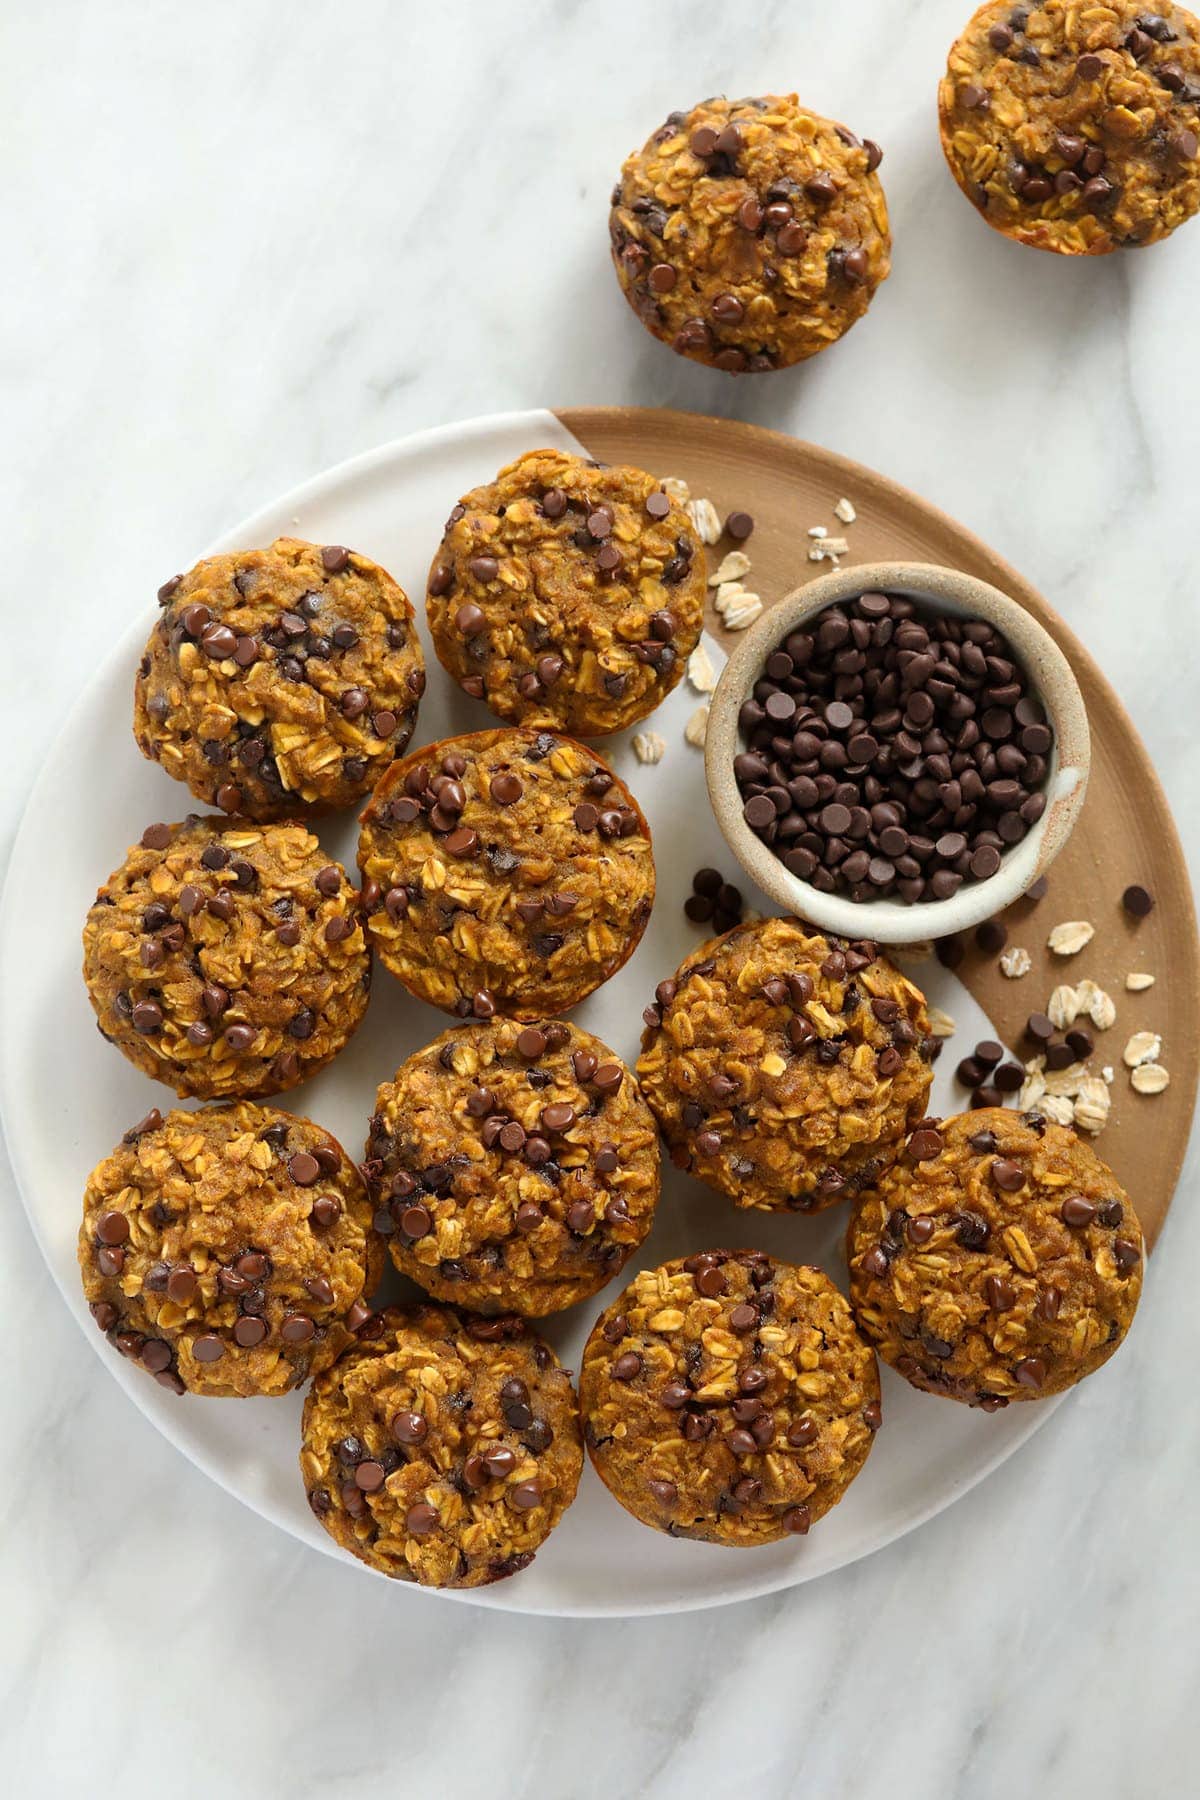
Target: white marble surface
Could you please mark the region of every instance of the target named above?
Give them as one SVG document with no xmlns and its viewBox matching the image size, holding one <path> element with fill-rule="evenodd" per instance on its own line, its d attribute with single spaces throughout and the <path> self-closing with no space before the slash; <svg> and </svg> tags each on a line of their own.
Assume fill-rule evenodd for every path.
<svg viewBox="0 0 1200 1800">
<path fill-rule="evenodd" d="M 212 0 L 199 10 L 63 0 L 0 16 L 5 281 L 0 292 L 4 641 L 0 826 L 7 849 L 30 775 L 62 711 L 133 606 L 234 518 L 307 475 L 377 441 L 475 412 L 539 404 L 656 402 L 759 419 L 871 462 L 957 514 L 1028 574 L 1086 637 L 1150 743 L 1196 857 L 1194 503 L 1200 363 L 1193 323 L 1200 224 L 1144 255 L 1078 268 L 1009 247 L 975 221 L 940 162 L 931 100 L 960 0 L 720 7 L 705 0 L 529 0 L 521 6 Z M 6 1176 L 0 1307 L 11 1370 L 0 1388 L 6 1460 L 0 1552 L 0 1756 L 13 1794 L 230 1794 L 673 1796 L 720 1789 L 773 1796 L 1181 1796 L 1195 1792 L 1192 1717 L 1197 1676 L 1195 1260 L 1200 1248 L 1192 1157 L 1130 1344 L 1007 1468 L 935 1522 L 878 1557 L 792 1594 L 684 1620 L 567 1624 L 483 1614 L 359 1580 L 244 1513 L 185 1464 L 99 1373 L 43 1269 Z M 897 245 L 895 274 L 851 340 L 802 372 L 736 384 L 678 361 L 647 339 L 618 298 L 606 263 L 605 198 L 621 157 L 671 107 L 706 93 L 791 88 L 882 142 Z"/>
</svg>

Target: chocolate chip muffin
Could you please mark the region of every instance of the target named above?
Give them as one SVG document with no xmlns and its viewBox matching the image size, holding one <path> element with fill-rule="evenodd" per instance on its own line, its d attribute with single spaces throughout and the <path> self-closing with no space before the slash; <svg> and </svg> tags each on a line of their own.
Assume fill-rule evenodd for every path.
<svg viewBox="0 0 1200 1800">
<path fill-rule="evenodd" d="M 1117 1350 L 1132 1321 L 1142 1285 L 1142 1234 L 1135 1210 L 1110 1171 L 1082 1139 L 1036 1114 L 987 1108 L 917 1129 L 901 1159 L 858 1201 L 847 1233 L 852 1301 L 859 1325 L 883 1358 L 917 1387 L 991 1410 L 1060 1392 L 1097 1370 Z"/>
<path fill-rule="evenodd" d="M 685 112 L 674 111 L 640 151 L 627 158 L 612 196 L 610 233 L 614 263 L 624 294 L 647 329 L 682 355 L 729 372 L 769 370 L 800 363 L 843 336 L 864 313 L 890 269 L 890 239 L 885 196 L 876 172 L 883 157 L 878 145 L 809 111 L 792 95 L 735 100 L 709 99 Z"/>
<path fill-rule="evenodd" d="M 549 731 L 495 730 L 448 739 L 413 753 L 390 769 L 363 814 L 359 857 L 369 932 L 383 962 L 416 996 L 461 1018 L 489 1019 L 498 1011 L 531 1021 L 576 1005 L 624 964 L 642 936 L 655 897 L 654 865 L 647 823 L 631 793 L 597 754 Z"/>
<path fill-rule="evenodd" d="M 548 1347 L 517 1317 L 482 1319 L 445 1307 L 420 1305 L 381 1314 L 357 1344 L 315 1382 L 305 1402 L 300 1465 L 310 1506 L 326 1530 L 345 1549 L 388 1576 L 430 1587 L 475 1588 L 524 1570 L 574 1498 L 583 1463 L 577 1405 L 571 1380 Z"/>
<path fill-rule="evenodd" d="M 407 595 L 381 567 L 344 547 L 280 538 L 267 548 L 208 558 L 159 589 L 161 612 L 143 655 L 136 680 L 134 730 L 141 751 L 200 798 L 226 812 L 263 820 L 354 805 L 410 740 L 425 680 L 422 655 Z"/>
<path fill-rule="evenodd" d="M 661 1186 L 656 1125 L 629 1072 L 601 1041 L 562 1021 L 523 1025 L 498 1017 L 493 1024 L 453 1029 L 408 1060 L 378 1091 L 363 1167 L 376 1205 L 375 1228 L 385 1235 L 396 1267 L 435 1296 L 487 1314 L 511 1310 L 531 1317 L 552 1313 L 591 1296 L 616 1275 L 649 1231 Z"/>
<path fill-rule="evenodd" d="M 706 590 L 706 560 L 689 517 L 653 476 L 631 467 L 603 467 L 557 450 L 537 450 L 501 470 L 494 482 L 468 492 L 453 510 L 429 574 L 427 609 L 437 655 L 462 688 L 505 720 L 550 725 L 587 739 L 623 729 L 649 714 L 677 684 L 701 632 Z"/>
<path fill-rule="evenodd" d="M 953 48 L 938 95 L 942 144 L 955 180 L 991 226 L 1019 242 L 1065 255 L 1096 255 L 1149 244 L 1167 236 L 1200 207 L 1200 24 L 1192 14 L 1173 4 L 1149 13 L 1135 0 L 1107 0 L 1104 5 L 1080 6 L 1073 0 L 1046 0 L 1039 6 L 1013 6 L 1006 0 L 989 0 L 974 15 Z"/>
<path fill-rule="evenodd" d="M 774 918 L 741 926 L 699 948 L 657 990 L 636 1070 L 676 1164 L 744 1207 L 812 1212 L 823 1209 L 872 1183 L 897 1157 L 907 1135 L 925 1112 L 934 1051 L 923 995 L 869 942 L 847 944 L 824 937 L 796 919 Z"/>
<path fill-rule="evenodd" d="M 98 893 L 84 927 L 84 977 L 101 1033 L 147 1074 L 188 1097 L 227 1098 L 266 1095 L 290 1088 L 326 1064 L 340 1051 L 361 1021 L 369 994 L 371 961 L 355 889 L 339 864 L 329 862 L 315 837 L 302 825 L 191 817 L 180 825 L 152 824 Z"/>
<path fill-rule="evenodd" d="M 93 1172 L 87 1182 L 78 1250 L 84 1289 L 94 1320 L 116 1349 L 174 1391 L 222 1397 L 284 1394 L 329 1365 L 371 1315 L 364 1301 L 377 1284 L 384 1261 L 379 1239 L 370 1229 L 370 1206 L 358 1172 L 334 1138 L 307 1119 L 243 1102 L 194 1111 L 151 1112 Z"/>
<path fill-rule="evenodd" d="M 862 1467 L 882 1419 L 876 1358 L 855 1327 L 847 1302 L 820 1269 L 782 1264 L 759 1252 L 717 1250 L 642 1272 L 598 1319 L 585 1348 L 579 1388 L 585 1443 L 596 1470 L 615 1498 L 640 1521 L 671 1535 L 748 1548 L 807 1530 L 839 1501 Z"/>
</svg>

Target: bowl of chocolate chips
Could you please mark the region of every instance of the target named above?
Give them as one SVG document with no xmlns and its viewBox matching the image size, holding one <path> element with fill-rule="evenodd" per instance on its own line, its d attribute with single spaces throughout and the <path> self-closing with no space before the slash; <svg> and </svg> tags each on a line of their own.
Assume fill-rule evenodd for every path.
<svg viewBox="0 0 1200 1800">
<path fill-rule="evenodd" d="M 712 699 L 705 749 L 707 786 L 720 828 L 743 869 L 777 904 L 835 934 L 894 943 L 941 936 L 971 928 L 1010 904 L 1042 875 L 1068 838 L 1082 806 L 1089 771 L 1089 732 L 1082 696 L 1066 658 L 1045 630 L 1015 601 L 988 584 L 946 567 L 891 563 L 845 568 L 806 583 L 762 616 L 731 655 Z"/>
</svg>

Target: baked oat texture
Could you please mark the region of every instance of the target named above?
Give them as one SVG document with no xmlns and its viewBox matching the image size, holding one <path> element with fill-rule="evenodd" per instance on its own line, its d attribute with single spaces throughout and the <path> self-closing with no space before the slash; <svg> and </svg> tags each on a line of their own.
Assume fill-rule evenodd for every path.
<svg viewBox="0 0 1200 1800">
<path fill-rule="evenodd" d="M 1050 0 L 1028 7 L 992 0 L 979 8 L 954 46 L 938 93 L 942 144 L 955 180 L 991 226 L 1024 244 L 1067 255 L 1098 255 L 1164 238 L 1200 207 L 1200 25 L 1191 13 L 1171 4 L 1151 13 L 1133 0 Z"/>
<path fill-rule="evenodd" d="M 656 1124 L 630 1073 L 602 1041 L 563 1021 L 524 1025 L 498 1017 L 493 1024 L 454 1028 L 409 1059 L 378 1093 L 363 1166 L 376 1206 L 375 1221 L 398 1269 L 436 1297 L 485 1313 L 514 1311 L 531 1317 L 552 1313 L 593 1295 L 617 1274 L 649 1231 L 661 1186 Z"/>
<path fill-rule="evenodd" d="M 884 1358 L 915 1386 L 990 1410 L 1060 1392 L 1095 1371 L 1115 1353 L 1131 1324 L 1142 1286 L 1143 1235 L 1130 1199 L 1092 1149 L 1071 1131 L 1030 1113 L 984 1108 L 917 1131 L 906 1155 L 856 1205 L 847 1234 L 852 1303 L 860 1326 Z"/>
<path fill-rule="evenodd" d="M 311 1121 L 243 1101 L 196 1111 L 151 1112 L 92 1172 L 86 1187 L 78 1251 L 85 1295 L 94 1319 L 116 1349 L 174 1391 L 224 1397 L 284 1394 L 330 1364 L 371 1314 L 364 1303 L 378 1282 L 384 1260 L 380 1241 L 370 1229 L 370 1204 L 357 1171 L 336 1140 Z"/>
<path fill-rule="evenodd" d="M 685 112 L 674 112 L 641 150 L 627 158 L 612 197 L 610 232 L 613 258 L 624 295 L 647 329 L 682 355 L 733 373 L 786 367 L 812 356 L 843 336 L 864 313 L 890 268 L 890 239 L 885 196 L 875 171 L 883 155 L 878 146 L 802 107 L 794 95 L 735 100 L 711 98 Z"/>
<path fill-rule="evenodd" d="M 602 759 L 581 744 L 546 731 L 498 729 L 445 740 L 412 753 L 388 771 L 364 812 L 358 857 L 369 933 L 384 964 L 419 998 L 463 1018 L 489 1019 L 497 1011 L 529 1020 L 572 1007 L 618 970 L 637 946 L 652 908 L 656 881 L 648 826 L 633 796 Z"/>
<path fill-rule="evenodd" d="M 223 1098 L 262 1096 L 290 1088 L 333 1059 L 358 1026 L 369 998 L 371 959 L 355 889 L 340 865 L 329 861 L 305 825 L 192 816 L 180 825 L 152 824 L 98 893 L 83 932 L 85 980 L 101 1033 L 147 1074 L 184 1096 Z"/>
<path fill-rule="evenodd" d="M 441 662 L 463 689 L 505 720 L 553 726 L 586 739 L 623 729 L 649 714 L 677 684 L 701 632 L 706 588 L 706 558 L 686 513 L 653 476 L 631 467 L 603 467 L 558 450 L 534 450 L 501 470 L 495 481 L 467 493 L 453 510 L 429 575 L 427 606 L 433 640 Z"/>
<path fill-rule="evenodd" d="M 570 1378 L 547 1345 L 516 1317 L 481 1319 L 444 1306 L 419 1305 L 380 1314 L 360 1341 L 315 1382 L 305 1402 L 300 1465 L 310 1507 L 340 1546 L 389 1576 L 431 1587 L 475 1588 L 525 1569 L 574 1498 L 582 1466 L 578 1409 Z"/>
<path fill-rule="evenodd" d="M 226 812 L 265 819 L 352 806 L 368 791 L 410 740 L 426 678 L 411 606 L 403 590 L 381 567 L 344 547 L 280 538 L 267 549 L 214 556 L 166 584 L 158 593 L 162 611 L 146 645 L 135 685 L 134 733 L 141 751 L 203 800 Z"/>
<path fill-rule="evenodd" d="M 641 1522 L 675 1535 L 744 1548 L 803 1533 L 840 1500 L 864 1463 L 882 1418 L 876 1357 L 855 1327 L 848 1304 L 822 1271 L 779 1263 L 760 1252 L 710 1251 L 640 1273 L 598 1320 L 585 1347 L 579 1387 L 586 1445 L 595 1468 L 616 1499 Z"/>
<path fill-rule="evenodd" d="M 659 987 L 637 1067 L 638 1079 L 677 1164 L 745 1208 L 821 1211 L 874 1180 L 896 1158 L 908 1133 L 924 1113 L 932 1079 L 929 1063 L 935 1051 L 923 994 L 869 943 L 842 944 L 793 919 L 775 918 L 744 925 L 700 947 Z"/>
</svg>

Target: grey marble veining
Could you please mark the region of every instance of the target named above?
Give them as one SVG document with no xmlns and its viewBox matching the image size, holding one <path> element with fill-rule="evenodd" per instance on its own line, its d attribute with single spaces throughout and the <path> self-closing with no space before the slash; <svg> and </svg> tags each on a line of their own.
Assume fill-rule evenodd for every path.
<svg viewBox="0 0 1200 1800">
<path fill-rule="evenodd" d="M 1160 767 L 1193 859 L 1200 841 L 1193 693 L 1199 667 L 1194 570 L 1197 350 L 1193 321 L 1200 223 L 1147 253 L 1079 267 L 1008 246 L 975 220 L 940 162 L 932 98 L 947 44 L 969 8 L 955 0 L 737 7 L 681 0 L 423 6 L 218 0 L 198 10 L 64 0 L 0 17 L 6 279 L 0 293 L 5 535 L 2 841 L 10 842 L 28 780 L 63 711 L 132 607 L 235 517 L 343 456 L 418 428 L 506 407 L 637 400 L 757 419 L 865 460 L 955 513 L 1031 577 L 1086 640 L 1117 687 Z M 103 1378 L 52 1288 L 6 1178 L 0 1309 L 9 1363 L 0 1390 L 8 1473 L 0 1503 L 0 1754 L 14 1794 L 237 1794 L 678 1796 L 718 1790 L 842 1799 L 1183 1796 L 1196 1791 L 1190 1726 L 1198 1675 L 1194 1264 L 1200 1248 L 1192 1157 L 1129 1345 L 1010 1464 L 939 1519 L 881 1554 L 795 1593 L 691 1618 L 569 1624 L 491 1615 L 371 1584 L 299 1548 L 206 1483 Z M 605 198 L 621 158 L 673 106 L 711 92 L 791 89 L 882 142 L 897 250 L 893 277 L 848 341 L 797 374 L 736 383 L 675 359 L 646 337 L 618 296 L 606 263 Z"/>
</svg>

